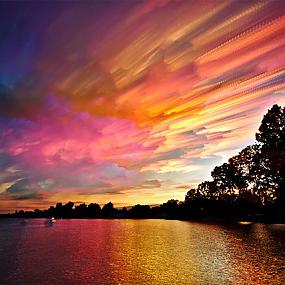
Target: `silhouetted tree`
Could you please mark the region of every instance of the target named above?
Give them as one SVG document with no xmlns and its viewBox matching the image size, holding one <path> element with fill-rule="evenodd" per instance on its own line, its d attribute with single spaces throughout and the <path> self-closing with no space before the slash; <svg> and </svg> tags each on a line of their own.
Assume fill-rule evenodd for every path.
<svg viewBox="0 0 285 285">
<path fill-rule="evenodd" d="M 200 198 L 202 197 L 208 199 L 217 199 L 219 196 L 219 189 L 218 189 L 216 181 L 207 181 L 200 183 L 197 188 L 197 193 Z"/>
<path fill-rule="evenodd" d="M 223 198 L 228 199 L 229 197 L 233 197 L 238 195 L 240 190 L 244 189 L 248 186 L 247 185 L 245 178 L 244 180 L 242 175 L 238 170 L 238 169 L 230 160 L 229 163 L 224 163 L 223 165 L 215 167 L 211 174 L 213 178 L 215 184 L 219 192 L 220 197 Z"/>
<path fill-rule="evenodd" d="M 88 216 L 88 209 L 86 204 L 84 203 L 77 205 L 74 210 L 74 213 L 76 217 L 81 218 L 87 218 Z"/>
<path fill-rule="evenodd" d="M 285 213 L 284 207 L 285 203 L 285 108 L 281 108 L 279 105 L 274 105 L 267 113 L 263 118 L 261 125 L 258 132 L 256 136 L 257 141 L 261 144 L 261 152 L 264 160 L 264 164 L 270 169 L 270 173 L 272 176 L 272 180 L 278 185 L 276 191 L 277 206 L 281 212 Z"/>
<path fill-rule="evenodd" d="M 72 202 L 68 202 L 68 203 L 62 206 L 62 217 L 66 218 L 67 217 L 72 217 L 73 215 L 73 209 L 74 203 Z"/>
<path fill-rule="evenodd" d="M 141 205 L 140 204 L 133 206 L 129 211 L 129 216 L 132 218 L 146 218 L 150 216 L 150 211 L 151 213 L 150 206 L 148 205 Z"/>
<path fill-rule="evenodd" d="M 57 203 L 54 210 L 54 216 L 57 217 L 62 217 L 63 215 L 63 210 L 62 203 Z"/>
<path fill-rule="evenodd" d="M 202 187 L 199 185 L 196 190 L 195 188 L 189 190 L 187 193 L 185 197 L 185 207 L 184 214 L 188 217 L 192 218 L 199 217 L 201 214 L 205 205 L 207 197 L 206 199 L 205 193 L 202 193 L 201 190 Z"/>
<path fill-rule="evenodd" d="M 108 203 L 104 205 L 101 212 L 102 212 L 102 216 L 105 218 L 111 218 L 115 216 L 116 209 L 115 211 L 113 204 L 110 202 L 108 202 Z"/>
<path fill-rule="evenodd" d="M 92 203 L 88 205 L 88 217 L 95 218 L 100 216 L 101 212 L 101 208 L 98 204 L 94 203 Z"/>
</svg>

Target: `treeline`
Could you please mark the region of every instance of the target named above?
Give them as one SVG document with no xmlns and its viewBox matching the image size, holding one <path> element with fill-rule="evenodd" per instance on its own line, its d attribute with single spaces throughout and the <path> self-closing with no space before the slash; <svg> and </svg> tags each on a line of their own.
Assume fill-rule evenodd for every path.
<svg viewBox="0 0 285 285">
<path fill-rule="evenodd" d="M 136 205 L 130 208 L 115 209 L 110 201 L 101 208 L 97 203 L 75 205 L 71 202 L 64 205 L 59 203 L 46 210 L 21 211 L 3 216 L 8 217 L 41 218 L 55 217 L 60 218 L 157 218 L 180 219 L 198 219 L 243 220 L 277 222 L 285 222 L 285 108 L 274 105 L 264 117 L 257 133 L 255 144 L 246 147 L 237 155 L 229 159 L 228 162 L 214 168 L 211 174 L 213 180 L 203 182 L 196 188 L 188 191 L 184 201 L 171 200 L 158 206 L 152 207 L 145 205 Z"/>
<path fill-rule="evenodd" d="M 115 208 L 111 202 L 107 203 L 101 208 L 99 204 L 95 203 L 87 204 L 83 203 L 75 206 L 73 202 L 69 202 L 65 204 L 57 203 L 56 206 L 52 206 L 46 210 L 42 210 L 36 209 L 33 211 L 17 211 L 12 214 L 6 214 L 5 217 L 30 218 L 52 218 L 50 217 L 59 218 L 99 218 L 97 219 L 104 218 L 171 218 L 175 219 L 181 217 L 180 213 L 182 208 L 180 208 L 184 203 L 177 200 L 169 200 L 168 202 L 158 206 L 151 207 L 148 205 L 136 205 L 130 208 L 123 207 L 119 209 Z"/>
</svg>

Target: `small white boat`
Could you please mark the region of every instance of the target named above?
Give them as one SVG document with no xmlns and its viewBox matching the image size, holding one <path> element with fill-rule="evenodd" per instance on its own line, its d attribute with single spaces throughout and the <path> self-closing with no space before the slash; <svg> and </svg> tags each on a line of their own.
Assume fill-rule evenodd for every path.
<svg viewBox="0 0 285 285">
<path fill-rule="evenodd" d="M 51 225 L 55 223 L 56 221 L 54 217 L 51 217 L 53 218 L 48 219 L 46 223 L 48 224 L 46 225 Z"/>
<path fill-rule="evenodd" d="M 54 217 L 53 217 L 48 221 L 51 223 L 55 223 L 56 221 Z"/>
</svg>

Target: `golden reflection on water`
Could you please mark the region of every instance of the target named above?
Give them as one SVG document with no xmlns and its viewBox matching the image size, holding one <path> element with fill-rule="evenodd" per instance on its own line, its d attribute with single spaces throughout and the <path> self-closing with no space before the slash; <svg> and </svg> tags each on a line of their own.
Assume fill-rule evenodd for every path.
<svg viewBox="0 0 285 285">
<path fill-rule="evenodd" d="M 280 261 L 285 257 L 274 258 L 274 250 L 271 246 L 270 231 L 268 225 L 255 224 L 250 228 L 236 228 L 205 224 L 174 221 L 129 221 L 128 231 L 124 232 L 119 251 L 115 251 L 114 260 L 126 260 L 123 269 L 116 268 L 112 271 L 114 280 L 118 280 L 119 275 L 121 284 L 134 284 L 137 277 L 145 284 L 168 284 L 171 280 L 171 284 L 285 284 L 284 274 L 285 268 Z"/>
<path fill-rule="evenodd" d="M 249 284 L 285 284 L 285 226 L 257 224 L 247 225 L 231 225 L 196 223 L 184 221 L 150 220 L 65 220 L 59 221 L 51 227 L 44 227 L 44 220 L 31 220 L 25 225 L 15 222 L 4 225 L 0 221 L 0 273 L 2 267 L 4 274 L 0 275 L 0 284 L 135 284 L 188 284 L 192 285 Z"/>
</svg>

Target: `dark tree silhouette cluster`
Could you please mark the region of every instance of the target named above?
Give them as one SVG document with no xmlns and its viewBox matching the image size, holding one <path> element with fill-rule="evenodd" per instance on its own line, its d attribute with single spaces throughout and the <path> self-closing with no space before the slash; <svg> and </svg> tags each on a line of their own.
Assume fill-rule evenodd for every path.
<svg viewBox="0 0 285 285">
<path fill-rule="evenodd" d="M 218 166 L 211 172 L 212 180 L 200 183 L 196 189 L 192 189 L 187 192 L 184 203 L 177 200 L 171 200 L 158 206 L 151 207 L 147 205 L 136 205 L 130 208 L 115 209 L 110 201 L 101 208 L 97 203 L 75 205 L 71 202 L 66 204 L 58 203 L 46 210 L 21 211 L 1 216 L 6 217 L 19 217 L 32 218 L 36 217 L 77 218 L 155 218 L 178 219 L 215 219 L 232 221 L 241 219 L 270 222 L 274 221 L 285 222 L 285 109 L 275 104 L 264 117 L 256 135 L 256 142 L 252 145 L 246 147 L 237 155 L 229 159 L 227 163 Z"/>
<path fill-rule="evenodd" d="M 275 104 L 264 117 L 256 135 L 256 143 L 245 148 L 237 155 L 229 159 L 228 162 L 214 168 L 211 174 L 213 180 L 204 182 L 198 185 L 197 189 L 191 189 L 187 194 L 185 200 L 186 206 L 193 215 L 203 216 L 228 217 L 234 217 L 251 218 L 261 216 L 270 219 L 284 219 L 285 193 L 285 188 L 284 186 L 285 178 L 285 109 Z"/>
</svg>

